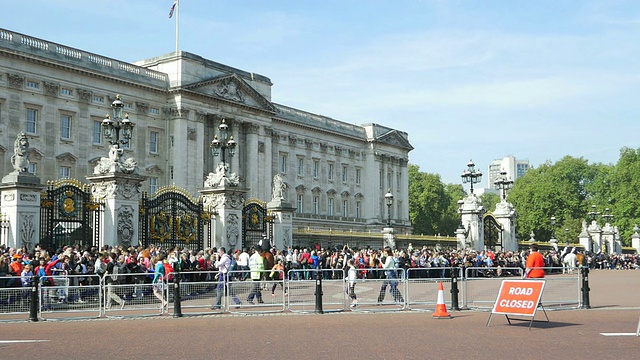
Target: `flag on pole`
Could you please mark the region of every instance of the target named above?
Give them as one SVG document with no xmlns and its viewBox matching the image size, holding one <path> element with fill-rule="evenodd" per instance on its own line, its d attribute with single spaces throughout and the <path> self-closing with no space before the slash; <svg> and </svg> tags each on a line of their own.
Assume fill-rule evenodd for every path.
<svg viewBox="0 0 640 360">
<path fill-rule="evenodd" d="M 169 14 L 169 18 L 172 18 L 174 11 L 178 2 L 178 0 L 174 0 L 173 5 L 171 7 Z"/>
</svg>

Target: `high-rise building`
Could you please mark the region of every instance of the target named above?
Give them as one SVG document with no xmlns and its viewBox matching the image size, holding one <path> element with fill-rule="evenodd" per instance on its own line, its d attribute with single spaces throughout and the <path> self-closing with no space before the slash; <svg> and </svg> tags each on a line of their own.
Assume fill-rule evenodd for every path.
<svg viewBox="0 0 640 360">
<path fill-rule="evenodd" d="M 522 177 L 529 169 L 530 165 L 528 160 L 519 160 L 512 156 L 507 156 L 493 161 L 492 161 L 488 167 L 487 178 L 487 187 L 493 189 L 495 188 L 494 181 L 499 177 L 501 172 L 506 171 L 506 177 L 514 181 L 518 178 Z"/>
</svg>

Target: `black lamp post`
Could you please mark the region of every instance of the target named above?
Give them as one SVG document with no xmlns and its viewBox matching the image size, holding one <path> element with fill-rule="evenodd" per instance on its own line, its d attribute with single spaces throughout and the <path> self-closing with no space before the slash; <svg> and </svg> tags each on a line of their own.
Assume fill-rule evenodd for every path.
<svg viewBox="0 0 640 360">
<path fill-rule="evenodd" d="M 471 159 L 467 165 L 467 169 L 461 175 L 463 185 L 464 183 L 470 183 L 470 193 L 473 193 L 473 185 L 478 183 L 481 181 L 482 173 L 478 170 L 475 169 L 475 165 Z"/>
<path fill-rule="evenodd" d="M 507 191 L 511 189 L 513 187 L 514 181 L 510 179 L 507 178 L 507 172 L 503 170 L 500 173 L 500 177 L 498 178 L 494 181 L 494 185 L 496 189 L 501 190 L 501 198 L 502 200 L 506 200 L 506 195 Z"/>
<path fill-rule="evenodd" d="M 597 220 L 600 213 L 596 211 L 596 206 L 594 203 L 591 207 L 591 211 L 587 213 L 587 215 L 591 221 L 592 222 L 596 221 Z M 593 240 L 590 235 L 590 249 L 591 251 L 595 251 L 593 244 Z"/>
<path fill-rule="evenodd" d="M 113 120 L 108 113 L 102 123 L 104 137 L 109 140 L 109 143 L 115 147 L 117 158 L 112 160 L 118 160 L 122 153 L 121 146 L 128 143 L 132 136 L 132 131 L 134 124 L 129 120 L 129 116 L 126 112 L 123 115 L 124 105 L 120 98 L 120 95 L 116 95 L 116 99 L 111 104 L 113 116 Z"/>
<path fill-rule="evenodd" d="M 389 229 L 391 226 L 391 207 L 393 204 L 393 199 L 394 197 L 392 193 L 391 194 L 391 189 L 389 188 L 387 193 L 384 196 L 386 204 L 388 209 L 387 226 Z"/>
<path fill-rule="evenodd" d="M 596 211 L 596 206 L 594 203 L 591 208 L 592 210 L 587 214 L 589 217 L 591 221 L 596 221 L 600 213 Z"/>
<path fill-rule="evenodd" d="M 228 151 L 229 157 L 233 157 L 235 153 L 235 149 L 237 145 L 236 141 L 234 140 L 233 136 L 229 136 L 229 128 L 224 119 L 222 119 L 221 124 L 218 126 L 219 136 L 216 134 L 210 145 L 213 156 L 221 155 L 221 161 L 224 167 L 224 172 L 226 173 L 229 164 L 227 164 L 226 155 Z"/>
<path fill-rule="evenodd" d="M 570 243 L 569 233 L 569 229 L 567 228 L 565 228 L 566 242 L 566 246 L 568 247 Z"/>
<path fill-rule="evenodd" d="M 612 214 L 610 214 L 610 210 L 609 208 L 605 208 L 605 213 L 601 216 L 605 223 L 606 225 L 607 223 L 609 224 L 613 221 L 614 217 L 614 215 Z"/>
</svg>

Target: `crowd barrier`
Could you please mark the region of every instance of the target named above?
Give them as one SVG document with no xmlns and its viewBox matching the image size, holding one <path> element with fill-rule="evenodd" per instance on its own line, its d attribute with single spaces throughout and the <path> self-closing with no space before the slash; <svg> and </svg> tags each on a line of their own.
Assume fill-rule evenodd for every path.
<svg viewBox="0 0 640 360">
<path fill-rule="evenodd" d="M 266 270 L 257 272 L 261 280 L 252 280 L 250 271 L 232 271 L 225 274 L 213 271 L 169 273 L 157 283 L 152 283 L 153 274 L 81 275 L 58 274 L 41 278 L 32 277 L 29 286 L 22 286 L 20 277 L 0 277 L 0 321 L 67 319 L 105 317 L 129 317 L 194 314 L 296 312 L 366 311 L 371 312 L 407 310 L 418 311 L 435 311 L 440 283 L 445 287 L 445 305 L 450 309 L 491 310 L 503 279 L 520 279 L 524 276 L 522 268 L 445 268 L 379 269 L 359 269 L 354 291 L 357 298 L 357 306 L 351 307 L 346 271 L 333 269 L 294 269 L 287 272 Z M 546 284 L 541 301 L 547 309 L 576 308 L 583 306 L 584 294 L 581 299 L 581 275 L 578 271 L 563 274 L 559 268 L 544 268 Z M 385 271 L 395 271 L 395 278 L 387 279 Z M 35 297 L 36 305 L 32 306 Z"/>
</svg>

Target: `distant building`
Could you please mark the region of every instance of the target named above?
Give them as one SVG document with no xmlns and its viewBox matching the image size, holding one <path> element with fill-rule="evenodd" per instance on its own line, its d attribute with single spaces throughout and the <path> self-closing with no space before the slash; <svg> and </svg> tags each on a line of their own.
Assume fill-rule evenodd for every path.
<svg viewBox="0 0 640 360">
<path fill-rule="evenodd" d="M 488 167 L 487 183 L 487 187 L 494 189 L 495 188 L 494 181 L 499 177 L 501 172 L 505 171 L 508 179 L 515 180 L 523 176 L 530 168 L 529 160 L 519 160 L 512 156 L 507 156 L 493 161 L 492 161 Z"/>
</svg>

